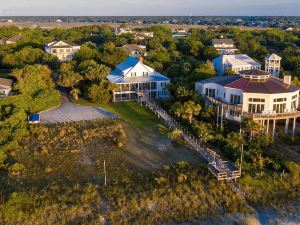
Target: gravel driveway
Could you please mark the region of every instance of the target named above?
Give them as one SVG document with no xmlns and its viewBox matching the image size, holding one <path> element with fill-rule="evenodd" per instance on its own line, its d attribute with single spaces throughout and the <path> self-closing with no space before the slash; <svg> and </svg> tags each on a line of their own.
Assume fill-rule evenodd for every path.
<svg viewBox="0 0 300 225">
<path fill-rule="evenodd" d="M 47 111 L 40 113 L 41 121 L 41 123 L 48 124 L 54 123 L 71 122 L 75 122 L 85 120 L 90 120 L 102 118 L 116 118 L 116 115 L 105 110 L 101 108 L 86 106 L 77 105 L 71 102 L 70 101 L 66 95 L 62 93 L 61 96 L 61 104 L 62 105 L 57 108 Z"/>
</svg>

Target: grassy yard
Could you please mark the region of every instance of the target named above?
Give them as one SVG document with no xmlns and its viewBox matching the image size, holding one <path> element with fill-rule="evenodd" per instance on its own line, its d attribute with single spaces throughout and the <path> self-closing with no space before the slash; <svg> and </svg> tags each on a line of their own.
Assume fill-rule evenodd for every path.
<svg viewBox="0 0 300 225">
<path fill-rule="evenodd" d="M 73 103 L 90 106 L 101 107 L 118 115 L 123 122 L 122 124 L 125 130 L 127 137 L 127 141 L 125 150 L 130 166 L 139 171 L 144 171 L 148 172 L 154 169 L 161 169 L 165 165 L 170 165 L 181 161 L 185 161 L 198 164 L 203 162 L 200 156 L 198 156 L 196 152 L 190 149 L 186 146 L 180 143 L 175 143 L 168 137 L 169 131 L 151 111 L 145 107 L 142 107 L 135 102 L 130 102 L 114 103 L 107 105 L 101 105 L 89 102 L 81 99 Z"/>
</svg>

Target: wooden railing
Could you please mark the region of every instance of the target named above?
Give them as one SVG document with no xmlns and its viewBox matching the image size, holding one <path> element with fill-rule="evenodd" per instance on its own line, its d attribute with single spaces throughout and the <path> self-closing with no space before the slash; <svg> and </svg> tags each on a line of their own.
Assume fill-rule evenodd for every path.
<svg viewBox="0 0 300 225">
<path fill-rule="evenodd" d="M 226 103 L 225 103 L 220 100 L 210 97 L 205 97 L 205 99 L 214 104 L 217 105 L 221 106 L 224 109 L 233 110 L 236 112 L 240 112 L 243 118 L 250 118 L 254 120 L 259 119 L 279 119 L 296 118 L 300 117 L 300 111 L 296 109 L 293 111 L 281 113 L 272 112 L 268 113 L 254 113 L 242 112 L 242 105 L 233 105 Z"/>
<path fill-rule="evenodd" d="M 208 163 L 208 168 L 211 173 L 219 180 L 235 180 L 241 176 L 241 172 L 235 168 L 235 167 L 232 163 L 221 160 L 223 159 L 216 152 L 202 145 L 200 140 L 196 138 L 188 131 L 184 128 L 163 109 L 158 105 L 152 101 L 148 98 L 148 93 L 144 93 L 139 92 L 138 97 L 139 103 L 144 104 L 152 111 L 158 116 L 158 118 L 162 119 L 167 126 L 171 129 L 176 129 L 182 131 L 182 136 L 185 142 L 200 154 Z"/>
</svg>

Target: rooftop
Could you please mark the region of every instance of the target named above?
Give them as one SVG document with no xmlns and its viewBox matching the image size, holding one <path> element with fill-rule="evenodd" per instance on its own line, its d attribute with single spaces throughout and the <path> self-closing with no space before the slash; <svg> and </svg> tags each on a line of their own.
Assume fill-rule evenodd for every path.
<svg viewBox="0 0 300 225">
<path fill-rule="evenodd" d="M 229 44 L 233 45 L 234 43 L 235 42 L 231 39 L 213 39 L 212 42 L 213 45 L 218 44 Z"/>
<path fill-rule="evenodd" d="M 0 85 L 2 86 L 11 87 L 12 86 L 13 82 L 11 79 L 1 78 L 0 79 Z"/>
<path fill-rule="evenodd" d="M 293 85 L 286 84 L 282 79 L 276 78 L 267 73 L 263 71 L 257 70 L 247 70 L 241 72 L 241 75 L 233 75 L 216 77 L 204 80 L 204 81 L 199 82 L 204 84 L 209 83 L 214 83 L 225 87 L 226 88 L 230 88 L 237 89 L 241 90 L 246 93 L 252 93 L 273 94 L 288 93 L 298 91 L 300 90 L 300 88 Z M 246 77 L 243 75 L 256 76 L 268 76 L 263 79 L 256 79 L 252 77 Z"/>
<path fill-rule="evenodd" d="M 274 53 L 266 57 L 266 59 L 271 60 L 281 60 L 282 58 Z"/>
<path fill-rule="evenodd" d="M 247 65 L 256 66 L 261 66 L 261 64 L 253 60 L 252 58 L 245 54 L 239 54 L 237 55 L 223 55 L 221 56 L 224 64 L 232 65 L 233 67 L 238 66 L 249 66 Z"/>
</svg>

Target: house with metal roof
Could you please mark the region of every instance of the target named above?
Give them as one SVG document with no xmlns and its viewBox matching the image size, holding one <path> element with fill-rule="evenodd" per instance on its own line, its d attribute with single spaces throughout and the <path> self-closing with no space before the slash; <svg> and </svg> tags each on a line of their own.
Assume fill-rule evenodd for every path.
<svg viewBox="0 0 300 225">
<path fill-rule="evenodd" d="M 21 40 L 23 37 L 23 35 L 19 34 L 17 35 L 12 36 L 10 37 L 5 37 L 1 39 L 0 40 L 0 44 L 14 44 Z"/>
<path fill-rule="evenodd" d="M 0 78 L 0 98 L 3 97 L 5 97 L 9 95 L 12 89 L 12 87 L 13 81 L 10 79 Z"/>
<path fill-rule="evenodd" d="M 115 69 L 111 71 L 107 78 L 111 82 L 118 85 L 119 87 L 117 90 L 113 91 L 113 101 L 132 101 L 137 99 L 140 93 L 145 93 L 151 98 L 165 98 L 169 97 L 169 93 L 166 89 L 166 87 L 170 82 L 170 78 L 167 77 L 159 73 L 152 68 L 148 66 L 143 63 L 143 58 L 138 59 L 133 57 L 128 57 L 125 61 L 118 65 L 117 65 Z"/>
<path fill-rule="evenodd" d="M 55 55 L 61 61 L 71 61 L 73 58 L 76 52 L 80 50 L 81 46 L 69 41 L 52 41 L 54 42 L 46 43 L 45 46 L 45 52 L 49 54 Z"/>
<path fill-rule="evenodd" d="M 246 70 L 260 70 L 261 68 L 261 64 L 257 62 L 247 55 L 245 54 L 238 54 L 236 55 L 222 55 L 214 59 L 213 60 L 213 65 L 218 75 L 223 75 L 225 74 L 227 70 L 231 70 L 237 74 L 241 71 Z"/>
<path fill-rule="evenodd" d="M 220 38 L 222 39 L 213 39 L 212 42 L 212 46 L 218 51 L 220 55 L 234 55 L 238 50 L 235 46 L 234 41 L 231 39 L 224 39 Z"/>
<path fill-rule="evenodd" d="M 299 104 L 299 88 L 291 84 L 291 76 L 285 76 L 284 79 L 280 79 L 273 76 L 268 72 L 257 70 L 243 70 L 245 71 L 240 71 L 238 75 L 223 76 L 215 77 L 205 80 L 196 83 L 196 91 L 206 99 L 208 104 L 216 105 L 218 110 L 218 117 L 217 124 L 219 121 L 222 128 L 223 118 L 240 123 L 246 118 L 250 118 L 259 122 L 266 127 L 266 131 L 269 132 L 270 123 L 273 127 L 272 133 L 274 137 L 276 122 L 279 120 L 285 120 L 286 123 L 285 130 L 288 134 L 289 125 L 289 121 L 293 121 L 292 128 L 292 134 L 295 134 L 296 119 L 300 117 Z"/>
</svg>

